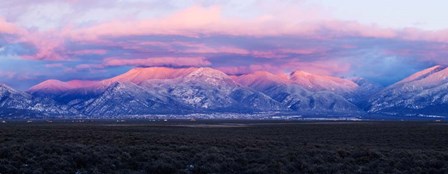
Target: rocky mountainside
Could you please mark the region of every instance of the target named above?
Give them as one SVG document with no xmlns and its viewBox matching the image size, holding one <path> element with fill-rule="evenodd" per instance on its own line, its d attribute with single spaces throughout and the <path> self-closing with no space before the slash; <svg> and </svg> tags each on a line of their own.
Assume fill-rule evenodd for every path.
<svg viewBox="0 0 448 174">
<path fill-rule="evenodd" d="M 263 112 L 308 115 L 362 115 L 366 114 L 419 115 L 448 115 L 448 68 L 444 66 L 434 66 L 410 76 L 386 88 L 380 86 L 361 78 L 353 78 L 349 79 L 329 76 L 317 75 L 301 71 L 296 71 L 290 74 L 275 74 L 268 72 L 257 72 L 236 76 L 230 76 L 218 70 L 211 68 L 165 68 L 161 67 L 143 68 L 134 68 L 127 72 L 112 78 L 96 81 L 88 81 L 76 80 L 65 82 L 57 80 L 48 80 L 34 86 L 26 92 L 19 91 L 5 85 L 0 85 L 0 116 L 62 116 L 78 115 L 87 116 L 122 116 L 154 114 L 222 113 L 256 113 Z"/>
<path fill-rule="evenodd" d="M 360 86 L 351 80 L 337 77 L 327 76 L 312 74 L 307 72 L 301 71 L 296 71 L 292 73 L 291 73 L 289 78 L 292 82 L 301 86 L 306 89 L 310 90 L 311 91 L 327 91 L 332 92 L 338 94 L 345 95 L 349 94 L 353 92 Z"/>
<path fill-rule="evenodd" d="M 281 104 L 262 93 L 240 85 L 223 72 L 210 68 L 135 68 L 121 75 L 112 78 L 94 82 L 90 81 L 72 81 L 68 82 L 46 81 L 31 88 L 29 92 L 36 96 L 50 96 L 61 105 L 74 111 L 87 115 L 137 115 L 161 113 L 170 113 L 177 114 L 181 113 L 212 112 L 249 112 L 272 111 L 283 111 L 287 110 Z"/>
<path fill-rule="evenodd" d="M 359 108 L 338 93 L 343 93 L 347 94 L 351 91 L 355 91 L 357 86 L 355 83 L 333 77 L 332 78 L 320 76 L 316 76 L 308 73 L 300 72 L 301 76 L 296 72 L 292 73 L 290 77 L 283 75 L 277 75 L 267 72 L 257 72 L 233 78 L 241 84 L 261 92 L 269 96 L 273 99 L 281 103 L 292 111 L 300 113 L 313 114 L 357 114 L 362 112 Z M 325 77 L 332 80 L 329 82 L 324 81 Z"/>
<path fill-rule="evenodd" d="M 13 116 L 24 116 L 47 115 L 58 115 L 77 114 L 67 110 L 67 109 L 60 105 L 56 104 L 56 102 L 51 99 L 42 97 L 36 97 L 28 93 L 16 90 L 4 84 L 0 84 L 0 115 Z"/>
<path fill-rule="evenodd" d="M 392 113 L 425 114 L 448 115 L 448 67 L 438 65 L 416 73 L 388 87 L 380 92 L 370 99 L 371 106 L 369 112 L 382 113 Z"/>
</svg>

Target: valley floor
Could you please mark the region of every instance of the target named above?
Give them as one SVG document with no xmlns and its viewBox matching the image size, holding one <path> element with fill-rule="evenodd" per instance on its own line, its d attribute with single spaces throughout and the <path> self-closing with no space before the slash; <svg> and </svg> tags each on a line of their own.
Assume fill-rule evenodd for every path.
<svg viewBox="0 0 448 174">
<path fill-rule="evenodd" d="M 381 122 L 283 121 L 172 121 L 151 122 L 147 121 L 132 122 L 98 121 L 94 123 L 35 122 L 31 123 L 17 122 L 0 123 L 0 173 L 10 174 L 17 173 L 448 173 L 448 123 L 439 122 Z"/>
</svg>

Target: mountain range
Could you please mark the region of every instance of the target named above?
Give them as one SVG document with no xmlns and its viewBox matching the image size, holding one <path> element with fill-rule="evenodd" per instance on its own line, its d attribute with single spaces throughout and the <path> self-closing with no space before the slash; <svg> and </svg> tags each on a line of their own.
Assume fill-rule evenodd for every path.
<svg viewBox="0 0 448 174">
<path fill-rule="evenodd" d="M 361 78 L 344 78 L 313 74 L 302 71 L 296 71 L 289 74 L 275 74 L 268 72 L 260 71 L 242 75 L 228 75 L 218 70 L 211 68 L 168 68 L 164 67 L 134 68 L 123 74 L 107 79 L 95 81 L 74 80 L 65 82 L 57 80 L 47 80 L 32 87 L 26 91 L 19 91 L 5 85 L 0 85 L 0 116 L 5 117 L 95 116 L 99 117 L 161 114 L 220 113 L 271 113 L 328 116 L 389 115 L 414 116 L 429 115 L 448 115 L 448 67 L 438 65 L 416 73 L 386 88 Z"/>
</svg>

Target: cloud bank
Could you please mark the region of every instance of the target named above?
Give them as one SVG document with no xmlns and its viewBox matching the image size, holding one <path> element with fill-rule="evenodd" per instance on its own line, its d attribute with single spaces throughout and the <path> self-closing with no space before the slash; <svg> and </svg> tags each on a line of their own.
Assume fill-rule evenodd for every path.
<svg viewBox="0 0 448 174">
<path fill-rule="evenodd" d="M 320 74 L 342 76 L 360 76 L 384 84 L 389 84 L 416 71 L 435 64 L 448 64 L 448 29 L 426 30 L 415 28 L 390 28 L 380 25 L 339 19 L 333 16 L 325 8 L 305 0 L 271 1 L 229 1 L 225 2 L 207 1 L 135 1 L 92 1 L 76 0 L 64 1 L 42 0 L 29 2 L 20 0 L 16 1 L 0 2 L 0 71 L 0 82 L 16 84 L 20 83 L 31 85 L 36 82 L 49 78 L 66 80 L 75 79 L 93 79 L 109 77 L 123 72 L 132 67 L 147 66 L 189 67 L 210 66 L 231 74 L 241 74 L 261 70 L 288 73 L 298 69 Z M 28 77 L 16 79 L 17 76 Z"/>
</svg>

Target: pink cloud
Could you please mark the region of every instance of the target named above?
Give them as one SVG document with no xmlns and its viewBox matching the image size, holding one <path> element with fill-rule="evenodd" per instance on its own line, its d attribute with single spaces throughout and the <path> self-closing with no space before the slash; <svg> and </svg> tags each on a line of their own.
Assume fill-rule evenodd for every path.
<svg viewBox="0 0 448 174">
<path fill-rule="evenodd" d="M 255 57 L 260 58 L 285 58 L 289 54 L 312 54 L 324 52 L 328 49 L 326 48 L 322 48 L 318 47 L 314 48 L 294 49 L 284 49 L 262 50 L 264 51 L 256 50 L 249 50 L 240 48 L 233 46 L 216 46 L 212 47 L 205 44 L 196 43 L 180 42 L 172 42 L 170 43 L 165 43 L 167 48 L 170 45 L 178 45 L 190 47 L 184 50 L 178 50 L 178 51 L 187 53 L 210 54 L 227 54 L 246 55 Z M 158 44 L 159 46 L 162 44 Z"/>
<path fill-rule="evenodd" d="M 63 45 L 65 38 L 61 36 L 60 31 L 54 31 L 42 32 L 30 31 L 19 27 L 11 23 L 6 22 L 3 18 L 0 17 L 0 33 L 14 34 L 18 38 L 15 40 L 9 40 L 10 43 L 17 43 L 21 42 L 28 43 L 36 47 L 36 53 L 31 55 L 23 55 L 22 57 L 26 59 L 41 60 L 63 60 L 64 56 L 59 52 L 63 52 L 64 48 Z"/>
<path fill-rule="evenodd" d="M 8 71 L 0 71 L 0 78 L 12 79 L 17 80 L 27 80 L 34 79 L 35 76 L 40 75 L 39 73 L 20 73 Z"/>
<path fill-rule="evenodd" d="M 76 28 L 64 32 L 64 35 L 68 36 L 76 40 L 95 40 L 105 36 L 111 36 L 116 37 L 142 35 L 179 35 L 195 37 L 202 35 L 207 35 L 220 34 L 238 36 L 274 36 L 285 35 L 304 36 L 317 39 L 325 39 L 349 36 L 373 37 L 378 38 L 394 38 L 406 40 L 432 40 L 448 42 L 448 31 L 426 31 L 414 29 L 397 29 L 385 28 L 374 25 L 367 25 L 356 22 L 338 20 L 326 15 L 322 15 L 312 11 L 301 12 L 293 8 L 288 8 L 277 11 L 278 14 L 274 14 L 262 15 L 246 19 L 244 18 L 228 18 L 224 16 L 219 6 L 204 7 L 202 6 L 192 6 L 192 7 L 178 11 L 166 16 L 155 19 L 129 20 L 125 21 L 121 20 L 107 22 L 87 28 Z M 291 21 L 291 16 L 295 16 L 295 20 Z"/>
<path fill-rule="evenodd" d="M 349 63 L 340 62 L 329 60 L 324 61 L 320 61 L 304 62 L 294 61 L 288 62 L 281 64 L 271 65 L 273 64 L 257 64 L 245 66 L 235 66 L 217 67 L 217 69 L 229 74 L 245 74 L 254 72 L 259 71 L 267 71 L 278 74 L 289 73 L 297 70 L 301 70 L 306 71 L 312 73 L 323 75 L 330 75 L 343 74 L 349 72 L 351 67 Z"/>
<path fill-rule="evenodd" d="M 270 72 L 280 74 L 285 72 L 281 69 L 281 68 L 282 65 L 280 65 L 262 64 L 254 64 L 256 65 L 240 66 L 232 66 L 218 67 L 216 68 L 226 73 L 231 75 L 246 74 L 258 71 L 268 71 Z"/>
<path fill-rule="evenodd" d="M 184 57 L 180 58 L 172 57 L 161 57 L 157 58 L 153 58 L 135 59 L 110 58 L 104 59 L 104 66 L 171 66 L 178 67 L 189 66 L 187 67 L 194 66 L 208 66 L 212 64 L 209 61 L 204 58 L 200 57 Z"/>
<path fill-rule="evenodd" d="M 103 55 L 107 53 L 107 50 L 95 49 L 87 49 L 85 50 L 79 50 L 71 52 L 71 54 L 78 55 Z"/>
<path fill-rule="evenodd" d="M 22 31 L 18 28 L 18 27 L 13 24 L 8 22 L 4 19 L 1 16 L 0 18 L 0 33 L 15 34 L 16 34 L 20 32 Z"/>
<path fill-rule="evenodd" d="M 164 42 L 146 41 L 127 43 L 118 43 L 121 41 L 109 41 L 107 36 L 116 37 L 123 37 L 143 35 L 178 35 L 195 37 L 202 35 L 221 35 L 261 37 L 268 36 L 298 36 L 325 41 L 331 39 L 354 36 L 358 37 L 391 38 L 403 40 L 424 40 L 448 42 L 448 31 L 437 31 L 431 32 L 414 29 L 397 30 L 370 25 L 365 25 L 354 22 L 336 20 L 324 15 L 310 11 L 304 12 L 297 12 L 293 8 L 283 7 L 278 9 L 276 14 L 262 15 L 246 19 L 236 18 L 231 19 L 224 16 L 219 6 L 192 6 L 192 7 L 180 10 L 163 17 L 138 20 L 121 20 L 107 22 L 85 28 L 69 26 L 57 31 L 38 32 L 22 31 L 20 41 L 30 43 L 36 47 L 36 53 L 32 55 L 25 55 L 23 58 L 37 60 L 63 60 L 72 59 L 73 56 L 91 54 L 104 55 L 107 50 L 81 50 L 73 51 L 65 45 L 65 41 L 75 41 L 79 43 L 102 45 L 119 46 L 124 49 L 144 50 L 149 46 L 158 46 L 173 52 L 180 52 L 200 54 L 230 54 L 249 55 L 262 58 L 284 58 L 288 53 L 299 54 L 312 54 L 318 52 L 321 48 L 278 50 L 247 50 L 230 45 L 220 46 L 208 46 L 204 44 L 197 44 L 175 41 Z M 9 32 L 18 31 L 14 26 L 0 19 L 0 32 L 4 30 Z M 175 44 L 192 47 L 182 50 L 176 50 Z M 297 20 L 291 21 L 291 16 L 299 16 Z"/>
<path fill-rule="evenodd" d="M 183 43 L 178 42 L 173 44 L 178 44 L 183 46 L 192 47 L 185 50 L 183 51 L 189 53 L 208 54 L 231 54 L 246 55 L 250 54 L 250 51 L 243 49 L 231 46 L 223 46 L 211 47 L 204 44 L 200 44 L 181 42 Z"/>
<path fill-rule="evenodd" d="M 63 70 L 66 73 L 78 73 L 83 72 L 83 73 L 87 72 L 92 73 L 104 73 L 108 71 L 103 68 L 105 68 L 104 65 L 96 64 L 80 64 L 73 67 L 64 67 Z"/>
<path fill-rule="evenodd" d="M 288 56 L 280 52 L 276 51 L 252 51 L 251 54 L 252 56 L 260 58 L 283 58 Z"/>
<path fill-rule="evenodd" d="M 68 58 L 66 54 L 66 49 L 67 49 L 64 44 L 64 38 L 60 36 L 57 32 L 52 31 L 52 32 L 37 33 L 33 33 L 29 32 L 22 34 L 20 41 L 30 43 L 35 46 L 36 51 L 33 55 L 27 55 L 21 56 L 26 59 L 39 60 L 65 60 Z"/>
<path fill-rule="evenodd" d="M 204 7 L 202 6 L 192 6 L 192 7 L 178 11 L 167 16 L 154 19 L 132 20 L 125 21 L 121 20 L 113 21 L 86 28 L 67 31 L 64 34 L 78 40 L 96 40 L 103 36 L 112 36 L 116 37 L 138 35 L 181 35 L 194 37 L 200 35 L 224 34 L 229 35 L 263 36 L 301 34 L 305 35 L 310 34 L 316 34 L 322 26 L 317 22 L 311 22 L 305 19 L 312 18 L 310 14 L 305 15 L 302 13 L 299 14 L 305 18 L 294 20 L 298 22 L 292 22 L 289 20 L 290 16 L 297 16 L 297 10 L 292 10 L 286 15 L 282 15 L 288 18 L 283 18 L 276 16 L 259 16 L 254 18 L 246 19 L 232 18 L 232 19 L 224 17 L 219 6 Z"/>
<path fill-rule="evenodd" d="M 414 47 L 407 47 L 396 49 L 389 49 L 384 51 L 384 53 L 392 56 L 411 57 L 418 57 L 419 60 L 425 61 L 434 62 L 437 64 L 441 64 L 446 65 L 448 64 L 448 60 L 447 58 L 448 54 L 447 49 L 448 51 L 448 44 L 436 43 L 438 44 L 424 44 L 418 45 L 418 48 Z"/>
<path fill-rule="evenodd" d="M 123 36 L 149 34 L 170 34 L 195 35 L 204 32 L 209 29 L 214 30 L 213 24 L 220 23 L 220 9 L 216 7 L 205 8 L 197 6 L 189 8 L 161 19 L 152 19 L 136 21 L 114 21 L 102 24 L 85 29 L 83 29 L 76 31 L 70 31 L 65 33 L 72 36 L 75 38 L 93 40 L 97 39 L 100 36 Z"/>
<path fill-rule="evenodd" d="M 294 54 L 307 55 L 319 53 L 326 52 L 328 48 L 315 47 L 315 48 L 292 49 L 279 49 L 278 51 L 284 54 Z"/>
<path fill-rule="evenodd" d="M 305 62 L 300 62 L 296 61 L 287 63 L 288 64 L 283 65 L 283 69 L 288 70 L 294 71 L 299 70 L 307 71 L 308 72 L 323 75 L 329 75 L 342 74 L 346 73 L 350 71 L 352 65 L 348 62 L 343 62 L 332 60 L 323 60 L 319 61 Z"/>
<path fill-rule="evenodd" d="M 110 66 L 210 66 L 211 62 L 204 58 L 195 56 L 207 56 L 211 54 L 217 59 L 223 55 L 243 55 L 254 58 L 264 58 L 260 61 L 240 60 L 244 63 L 252 63 L 253 65 L 242 66 L 238 65 L 230 66 L 231 62 L 220 61 L 228 67 L 218 67 L 229 74 L 238 74 L 264 70 L 277 73 L 294 71 L 299 69 L 313 73 L 329 75 L 338 74 L 349 72 L 353 63 L 336 61 L 340 58 L 331 58 L 332 49 L 342 53 L 344 49 L 357 51 L 357 46 L 350 43 L 344 43 L 340 45 L 335 40 L 354 37 L 362 39 L 379 38 L 385 38 L 397 41 L 419 41 L 448 42 L 448 30 L 442 31 L 427 31 L 415 29 L 397 29 L 384 28 L 373 25 L 366 25 L 355 22 L 335 20 L 324 16 L 309 16 L 314 20 L 301 20 L 307 16 L 301 13 L 297 15 L 291 9 L 279 10 L 279 15 L 270 14 L 249 18 L 226 18 L 218 6 L 205 7 L 201 6 L 194 6 L 175 12 L 163 17 L 137 20 L 119 20 L 102 23 L 98 25 L 93 24 L 86 28 L 69 26 L 59 30 L 42 32 L 20 29 L 0 18 L 0 33 L 16 33 L 19 37 L 18 42 L 25 42 L 35 46 L 36 52 L 31 55 L 23 55 L 25 59 L 50 61 L 77 60 L 77 56 L 88 55 L 100 55 L 94 57 L 100 60 L 83 62 L 70 68 L 66 67 L 65 72 L 78 72 L 82 70 L 100 70 Z M 401 48 L 388 52 L 393 55 L 410 56 L 420 56 L 419 60 L 447 64 L 446 57 L 442 57 L 447 50 L 446 46 L 439 48 L 429 48 L 413 49 Z M 315 44 L 306 44 L 284 48 L 285 44 L 280 41 L 270 41 L 266 43 L 261 43 L 262 47 L 257 47 L 257 39 L 264 38 L 269 38 L 270 36 L 293 37 L 308 39 Z M 234 41 L 210 44 L 200 43 L 208 36 L 226 37 L 230 41 L 232 37 L 249 38 L 255 40 L 240 44 Z M 108 51 L 102 49 L 117 49 L 116 55 L 111 58 L 104 59 L 102 64 L 90 64 L 100 61 Z M 141 57 L 143 53 L 149 57 L 165 54 L 172 57 L 133 59 L 118 58 L 123 55 L 127 57 Z M 156 41 L 144 37 L 154 35 L 167 38 L 166 40 Z M 188 36 L 191 42 L 175 38 L 170 35 Z M 304 57 L 307 55 L 318 55 L 320 60 L 311 60 Z M 46 67 L 59 67 L 59 64 L 47 64 Z M 184 55 L 193 57 L 176 58 L 176 55 Z M 299 20 L 291 20 L 291 16 L 298 16 Z M 301 57 L 294 58 L 295 54 L 306 55 Z M 267 58 L 281 60 L 267 60 Z M 139 39 L 134 39 L 135 35 Z M 319 44 L 324 42 L 329 44 Z"/>
</svg>

